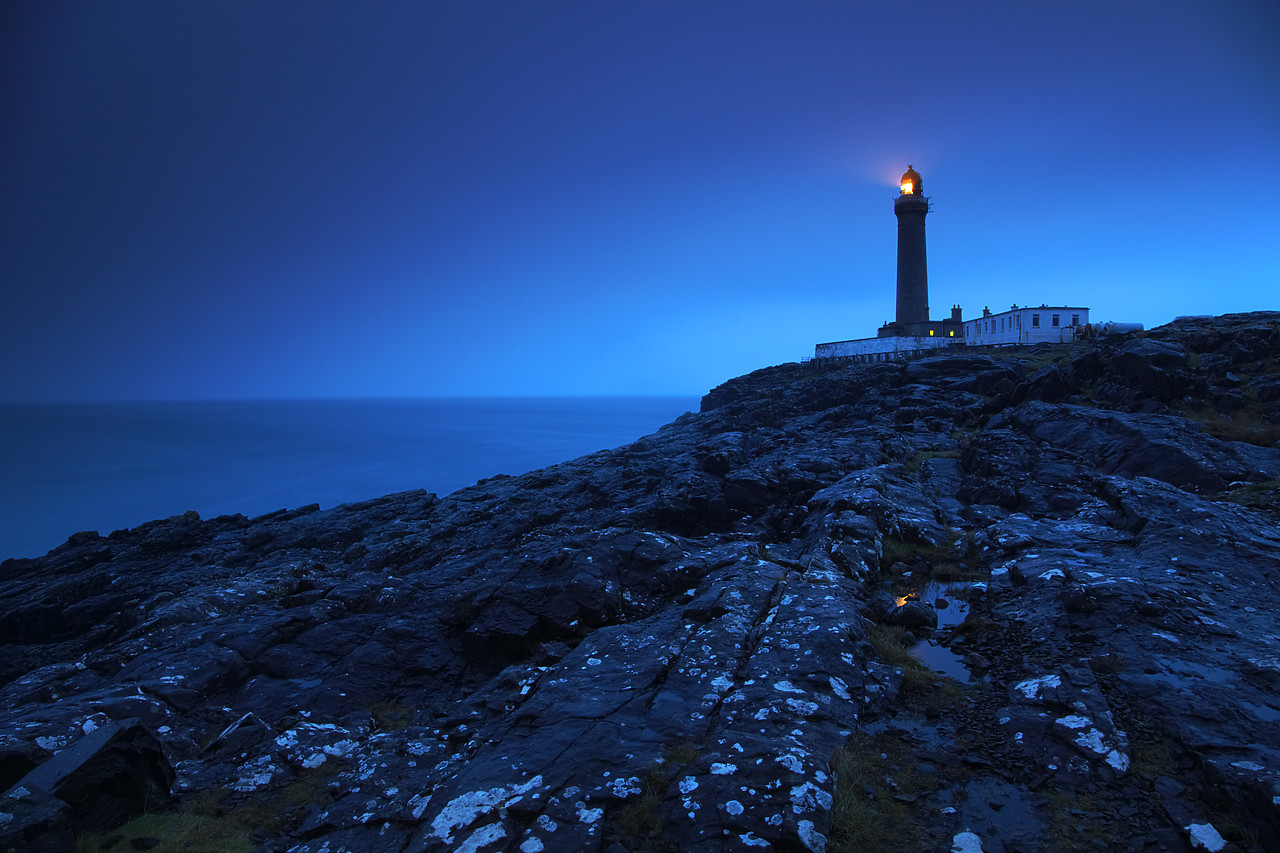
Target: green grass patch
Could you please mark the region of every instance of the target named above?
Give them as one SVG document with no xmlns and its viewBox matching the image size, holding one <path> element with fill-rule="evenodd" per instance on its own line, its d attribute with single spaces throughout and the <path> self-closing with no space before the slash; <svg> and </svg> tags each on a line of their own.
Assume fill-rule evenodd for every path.
<svg viewBox="0 0 1280 853">
<path fill-rule="evenodd" d="M 1136 741 L 1131 741 L 1130 748 L 1131 757 L 1130 772 L 1134 775 L 1152 780 L 1164 776 L 1176 776 L 1178 769 L 1177 760 L 1171 748 L 1163 739 L 1144 739 Z"/>
<path fill-rule="evenodd" d="M 938 786 L 937 776 L 927 776 L 919 771 L 917 759 L 911 747 L 898 738 L 886 734 L 870 735 L 855 732 L 833 756 L 830 767 L 834 780 L 834 788 L 827 849 L 831 853 L 878 853 L 885 851 L 940 850 L 943 839 L 930 836 L 923 828 L 928 823 L 916 819 L 916 805 L 908 800 L 933 792 Z"/>
<path fill-rule="evenodd" d="M 641 794 L 628 802 L 618 813 L 616 818 L 624 846 L 630 850 L 666 850 L 667 846 L 664 840 L 666 824 L 660 808 L 676 776 L 703 753 L 693 742 L 686 741 L 665 750 L 661 763 L 657 764 L 640 781 Z"/>
<path fill-rule="evenodd" d="M 135 838 L 154 837 L 160 844 L 151 849 L 159 853 L 249 853 L 253 847 L 252 835 L 254 827 L 245 821 L 220 813 L 219 804 L 229 793 L 221 788 L 199 793 L 178 808 L 141 815 L 114 829 L 104 832 L 85 834 L 78 839 L 77 850 L 81 853 L 97 853 L 104 850 L 121 851 L 133 850 L 130 841 Z"/>
<path fill-rule="evenodd" d="M 984 579 L 988 574 L 978 569 L 965 566 L 957 554 L 959 546 L 964 539 L 966 552 L 972 550 L 972 533 L 953 532 L 949 542 L 937 545 L 915 541 L 908 541 L 892 536 L 886 536 L 882 541 L 881 568 L 887 570 L 900 561 L 913 571 L 912 581 L 918 581 L 926 578 L 944 582 Z"/>
<path fill-rule="evenodd" d="M 177 806 L 144 814 L 113 830 L 85 834 L 78 839 L 78 853 L 95 853 L 102 850 L 121 851 L 134 849 L 128 844 L 133 838 L 154 837 L 160 844 L 150 849 L 163 853 L 249 853 L 254 847 L 252 836 L 257 829 L 273 834 L 284 831 L 298 810 L 315 803 L 327 805 L 334 801 L 328 787 L 329 779 L 347 767 L 338 759 L 329 759 L 318 768 L 300 771 L 292 780 L 280 786 L 264 788 L 250 796 L 232 798 L 226 789 L 212 789 L 192 794 Z"/>
<path fill-rule="evenodd" d="M 907 463 L 906 466 L 907 471 L 913 474 L 918 474 L 924 464 L 927 460 L 940 458 L 949 459 L 960 459 L 960 449 L 948 449 L 950 450 L 917 451 Z"/>
<path fill-rule="evenodd" d="M 948 705 L 958 701 L 964 696 L 964 688 L 957 682 L 932 671 L 910 652 L 917 640 L 911 633 L 899 626 L 875 625 L 868 629 L 868 636 L 879 657 L 886 663 L 901 670 L 903 678 L 900 688 L 900 698 L 906 707 L 917 710 L 927 703 Z"/>
<path fill-rule="evenodd" d="M 909 541 L 893 536 L 885 536 L 882 541 L 882 567 L 887 568 L 898 562 L 902 562 L 912 567 L 921 561 L 928 563 L 937 563 L 956 562 L 953 550 L 954 542 L 938 545 L 915 541 Z"/>
<path fill-rule="evenodd" d="M 1246 485 L 1221 494 L 1217 498 L 1251 508 L 1264 510 L 1280 515 L 1280 478 L 1268 481 Z"/>
<path fill-rule="evenodd" d="M 1224 415 L 1209 407 L 1182 411 L 1184 416 L 1199 423 L 1206 433 L 1224 440 L 1241 442 L 1274 449 L 1280 441 L 1280 424 L 1265 420 L 1255 394 L 1248 393 L 1245 407 L 1229 415 Z"/>
<path fill-rule="evenodd" d="M 371 703 L 367 708 L 372 716 L 376 730 L 383 732 L 404 730 L 412 724 L 415 712 L 413 708 L 385 701 Z"/>
<path fill-rule="evenodd" d="M 1045 798 L 1048 815 L 1048 827 L 1044 835 L 1045 845 L 1043 849 L 1050 853 L 1071 853 L 1083 849 L 1114 849 L 1108 842 L 1112 840 L 1103 835 L 1099 821 L 1085 820 L 1083 816 L 1094 811 L 1098 805 L 1094 795 L 1083 789 L 1058 788 L 1048 792 Z"/>
</svg>

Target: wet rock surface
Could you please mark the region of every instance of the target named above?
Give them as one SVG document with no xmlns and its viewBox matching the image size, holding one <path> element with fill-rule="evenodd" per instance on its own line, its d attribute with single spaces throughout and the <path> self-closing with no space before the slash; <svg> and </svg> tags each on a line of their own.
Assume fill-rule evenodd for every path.
<svg viewBox="0 0 1280 853">
<path fill-rule="evenodd" d="M 0 574 L 0 849 L 62 843 L 71 824 L 49 817 L 73 807 L 56 795 L 17 808 L 25 778 L 61 767 L 80 814 L 105 815 L 120 786 L 72 769 L 105 731 L 129 730 L 152 775 L 148 807 L 245 827 L 247 844 L 261 851 L 854 850 L 1274 849 L 1280 845 L 1280 448 L 1280 394 L 1275 393 L 1280 313 L 1186 319 L 1139 336 L 873 365 L 783 365 L 726 382 L 693 413 L 630 445 L 516 477 L 497 476 L 443 498 L 415 491 L 325 510 L 312 506 L 256 518 L 178 516 L 107 536 L 82 532 L 42 559 L 5 561 Z M 931 671 L 925 646 L 968 665 L 967 683 Z"/>
</svg>

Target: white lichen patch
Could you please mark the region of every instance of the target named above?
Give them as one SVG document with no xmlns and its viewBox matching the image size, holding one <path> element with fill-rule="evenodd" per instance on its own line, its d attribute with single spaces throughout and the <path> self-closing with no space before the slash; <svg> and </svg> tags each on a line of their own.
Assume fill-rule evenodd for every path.
<svg viewBox="0 0 1280 853">
<path fill-rule="evenodd" d="M 432 821 L 432 834 L 448 843 L 452 843 L 455 832 L 472 824 L 480 816 L 505 808 L 509 805 L 522 799 L 524 794 L 541 785 L 543 777 L 538 775 L 524 783 L 465 793 L 455 798 L 445 805 Z"/>
<path fill-rule="evenodd" d="M 738 836 L 741 843 L 747 847 L 755 847 L 766 848 L 770 846 L 766 840 L 760 838 L 752 833 L 748 832 Z"/>
<path fill-rule="evenodd" d="M 488 847 L 502 840 L 507 834 L 500 823 L 493 823 L 480 828 L 474 832 L 463 842 L 453 849 L 453 853 L 476 853 L 480 850 Z"/>
<path fill-rule="evenodd" d="M 777 682 L 773 685 L 775 690 L 786 693 L 799 694 L 803 695 L 805 691 L 796 687 L 788 680 L 782 680 Z"/>
<path fill-rule="evenodd" d="M 731 763 L 712 763 L 710 769 L 712 775 L 731 775 L 736 772 L 737 766 Z"/>
<path fill-rule="evenodd" d="M 695 777 L 688 776 L 680 780 L 679 785 L 680 794 L 687 795 L 697 788 L 699 784 Z"/>
<path fill-rule="evenodd" d="M 800 840 L 808 850 L 814 853 L 824 853 L 826 846 L 826 837 L 817 831 L 812 821 L 802 820 L 797 822 L 797 833 Z"/>
<path fill-rule="evenodd" d="M 272 762 L 270 756 L 264 755 L 241 768 L 242 772 L 241 776 L 230 786 L 233 791 L 242 792 L 250 792 L 262 787 L 271 782 L 277 768 Z"/>
<path fill-rule="evenodd" d="M 1103 759 L 1110 766 L 1119 772 L 1127 772 L 1129 765 L 1129 757 L 1118 750 L 1108 737 L 1094 725 L 1092 720 L 1082 715 L 1072 715 L 1056 719 L 1055 724 L 1074 732 L 1073 742 L 1081 751 Z"/>
<path fill-rule="evenodd" d="M 1227 843 L 1212 824 L 1190 824 L 1185 828 L 1189 835 L 1193 848 L 1206 850 L 1212 853 L 1223 850 Z"/>
<path fill-rule="evenodd" d="M 846 700 L 851 700 L 851 695 L 849 692 L 847 683 L 838 677 L 831 676 L 828 680 L 834 694 L 841 699 Z"/>
<path fill-rule="evenodd" d="M 327 759 L 325 752 L 316 752 L 302 759 L 299 763 L 306 769 L 315 769 L 322 765 Z"/>
<path fill-rule="evenodd" d="M 640 794 L 641 790 L 638 777 L 633 776 L 631 777 L 613 779 L 607 786 L 611 794 L 618 799 L 624 799 L 631 796 L 636 796 Z"/>
<path fill-rule="evenodd" d="M 744 810 L 743 804 L 736 800 L 730 800 L 725 803 L 725 812 L 732 816 L 738 816 L 742 814 Z"/>
<path fill-rule="evenodd" d="M 414 819 L 416 820 L 420 819 L 431 799 L 430 795 L 419 794 L 413 796 L 408 800 L 407 804 Z"/>
<path fill-rule="evenodd" d="M 790 792 L 790 798 L 794 814 L 799 814 L 813 810 L 829 811 L 833 803 L 833 796 L 810 782 L 806 781 L 800 785 L 792 788 Z"/>
<path fill-rule="evenodd" d="M 603 816 L 604 811 L 603 808 L 588 808 L 585 802 L 578 801 L 574 804 L 579 822 L 585 824 L 593 824 L 599 821 Z"/>
<path fill-rule="evenodd" d="M 1023 681 L 1015 685 L 1014 689 L 1027 699 L 1032 700 L 1040 698 L 1041 691 L 1047 688 L 1055 688 L 1061 686 L 1061 679 L 1059 675 L 1051 674 Z"/>
</svg>

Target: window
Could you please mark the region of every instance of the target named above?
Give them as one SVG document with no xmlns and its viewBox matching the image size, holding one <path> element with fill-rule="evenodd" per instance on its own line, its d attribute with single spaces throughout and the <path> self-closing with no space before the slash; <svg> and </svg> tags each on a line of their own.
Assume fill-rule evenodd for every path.
<svg viewBox="0 0 1280 853">
<path fill-rule="evenodd" d="M 1004 320 L 1003 316 L 1000 321 L 1000 331 L 1004 331 L 1005 318 Z"/>
<path fill-rule="evenodd" d="M 1080 314 L 1072 314 L 1072 326 L 1076 326 L 1080 325 Z"/>
<path fill-rule="evenodd" d="M 1051 320 L 1051 325 L 1054 327 L 1058 327 L 1060 324 L 1060 314 L 1053 314 Z"/>
<path fill-rule="evenodd" d="M 930 329 L 929 332 L 929 334 L 931 337 L 935 335 L 935 331 L 934 329 Z"/>
<path fill-rule="evenodd" d="M 1033 328 L 1038 328 L 1040 325 L 1040 314 L 1032 314 L 1032 324 Z"/>
<path fill-rule="evenodd" d="M 954 329 L 949 332 L 949 336 L 952 337 L 956 336 L 955 335 Z"/>
</svg>

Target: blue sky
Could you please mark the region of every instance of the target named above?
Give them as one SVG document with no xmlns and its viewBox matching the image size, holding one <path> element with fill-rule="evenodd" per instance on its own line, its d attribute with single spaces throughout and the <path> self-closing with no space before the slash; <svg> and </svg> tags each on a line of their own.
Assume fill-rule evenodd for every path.
<svg viewBox="0 0 1280 853">
<path fill-rule="evenodd" d="M 4 4 L 0 25 L 0 279 L 3 283 L 0 400 L 151 399 L 455 395 L 698 394 L 736 374 L 809 355 L 815 342 L 867 336 L 893 315 L 895 179 L 914 163 L 936 205 L 928 224 L 931 314 L 1057 301 L 1091 306 L 1095 318 L 1160 324 L 1180 315 L 1276 308 L 1280 286 L 1280 16 L 1272 2 L 976 3 L 928 2 L 345 2 L 120 2 Z"/>
</svg>

